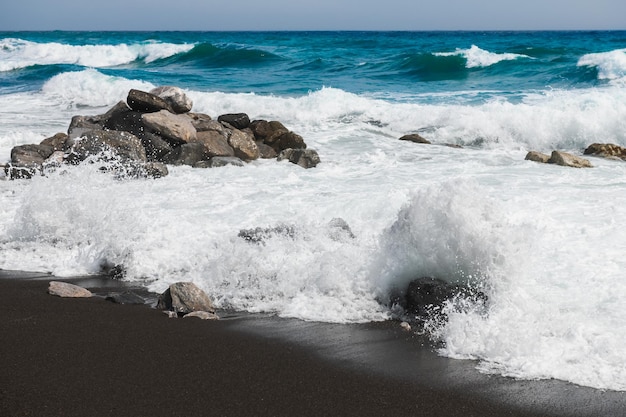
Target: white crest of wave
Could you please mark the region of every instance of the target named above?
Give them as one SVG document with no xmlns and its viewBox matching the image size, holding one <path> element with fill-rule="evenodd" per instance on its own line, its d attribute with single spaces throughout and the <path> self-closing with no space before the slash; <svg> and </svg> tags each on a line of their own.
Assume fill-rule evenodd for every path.
<svg viewBox="0 0 626 417">
<path fill-rule="evenodd" d="M 525 58 L 532 59 L 529 56 L 520 54 L 510 53 L 496 53 L 484 50 L 473 44 L 469 49 L 463 49 L 457 48 L 455 52 L 446 52 L 434 53 L 435 56 L 462 56 L 467 60 L 466 67 L 469 68 L 476 68 L 487 67 L 503 61 L 514 60 L 521 58 Z"/>
<path fill-rule="evenodd" d="M 596 67 L 598 71 L 598 75 L 599 79 L 613 81 L 620 84 L 626 84 L 626 49 L 619 49 L 607 52 L 587 54 L 581 57 L 578 62 L 577 66 Z"/>
<path fill-rule="evenodd" d="M 13 38 L 0 39 L 0 71 L 7 71 L 37 65 L 70 64 L 80 65 L 88 67 L 107 67 L 127 64 L 141 59 L 147 63 L 191 50 L 195 46 L 191 44 L 176 44 L 152 42 L 147 42 L 134 44 L 98 45 L 72 45 L 53 42 L 49 43 L 39 43 Z"/>
<path fill-rule="evenodd" d="M 87 69 L 82 71 L 61 73 L 53 77 L 44 84 L 42 91 L 50 103 L 57 103 L 64 107 L 96 107 L 109 106 L 126 99 L 129 90 L 134 88 L 147 91 L 155 87 L 148 82 L 127 79 L 103 74 L 94 69 Z"/>
</svg>

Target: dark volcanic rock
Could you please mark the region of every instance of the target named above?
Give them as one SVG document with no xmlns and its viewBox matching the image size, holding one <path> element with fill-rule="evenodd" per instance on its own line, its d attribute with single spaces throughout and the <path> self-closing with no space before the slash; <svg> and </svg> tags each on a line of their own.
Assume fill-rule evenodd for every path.
<svg viewBox="0 0 626 417">
<path fill-rule="evenodd" d="M 131 89 L 127 97 L 127 105 L 133 110 L 144 113 L 148 113 L 157 112 L 161 110 L 165 110 L 174 113 L 174 111 L 168 102 L 162 98 L 154 94 L 134 89 Z"/>
<path fill-rule="evenodd" d="M 227 123 L 229 125 L 237 129 L 244 129 L 250 126 L 250 121 L 249 116 L 245 113 L 234 113 L 232 114 L 224 114 L 219 116 L 218 119 L 219 122 Z"/>
<path fill-rule="evenodd" d="M 406 292 L 406 304 L 405 309 L 407 313 L 419 316 L 425 316 L 429 314 L 429 308 L 433 306 L 441 306 L 447 300 L 453 297 L 457 291 L 455 286 L 448 283 L 440 279 L 429 277 L 423 277 L 410 282 Z"/>
</svg>

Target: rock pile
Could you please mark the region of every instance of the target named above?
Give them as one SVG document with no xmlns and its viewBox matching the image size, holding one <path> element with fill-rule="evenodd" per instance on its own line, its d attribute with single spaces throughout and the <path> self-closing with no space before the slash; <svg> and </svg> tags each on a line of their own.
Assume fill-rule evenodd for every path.
<svg viewBox="0 0 626 417">
<path fill-rule="evenodd" d="M 227 165 L 243 166 L 247 162 L 261 158 L 287 160 L 305 168 L 315 167 L 321 160 L 315 150 L 309 149 L 301 136 L 289 130 L 279 121 L 251 120 L 247 114 L 241 113 L 220 115 L 216 120 L 205 114 L 191 112 L 193 103 L 179 87 L 163 86 L 150 91 L 130 90 L 125 101 L 121 101 L 104 114 L 92 116 L 73 116 L 67 134 L 60 133 L 45 139 L 39 144 L 19 145 L 11 150 L 11 162 L 4 168 L 8 178 L 27 178 L 63 164 L 78 164 L 89 158 L 119 162 L 116 169 L 126 176 L 155 178 L 167 175 L 167 165 L 188 165 L 200 168 L 217 167 Z"/>
</svg>

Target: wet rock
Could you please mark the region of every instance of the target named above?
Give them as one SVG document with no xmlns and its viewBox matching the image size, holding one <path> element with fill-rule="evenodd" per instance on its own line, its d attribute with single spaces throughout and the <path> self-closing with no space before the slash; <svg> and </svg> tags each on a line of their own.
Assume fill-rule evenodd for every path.
<svg viewBox="0 0 626 417">
<path fill-rule="evenodd" d="M 430 144 L 432 143 L 418 134 L 414 133 L 415 134 L 411 134 L 405 135 L 399 138 L 399 140 L 408 141 L 415 143 L 426 144 Z"/>
<path fill-rule="evenodd" d="M 133 110 L 143 113 L 151 113 L 163 110 L 174 113 L 174 111 L 168 102 L 164 99 L 154 94 L 135 89 L 131 89 L 127 97 L 127 105 Z"/>
<path fill-rule="evenodd" d="M 234 155 L 242 160 L 247 161 L 258 159 L 260 155 L 259 150 L 253 137 L 238 129 L 233 129 L 229 138 L 228 139 L 228 143 L 234 151 Z"/>
<path fill-rule="evenodd" d="M 192 166 L 195 168 L 216 168 L 228 166 L 245 167 L 245 162 L 240 159 L 236 157 L 213 157 L 208 160 L 204 160 L 197 163 Z"/>
<path fill-rule="evenodd" d="M 280 152 L 287 149 L 306 149 L 307 146 L 303 138 L 299 135 L 291 131 L 286 132 L 272 136 L 270 145 L 276 152 Z"/>
<path fill-rule="evenodd" d="M 149 93 L 157 96 L 165 100 L 169 105 L 173 112 L 178 114 L 190 112 L 193 106 L 193 101 L 185 94 L 181 88 L 173 86 L 161 86 L 151 90 Z"/>
<path fill-rule="evenodd" d="M 143 114 L 142 119 L 146 126 L 159 135 L 173 144 L 178 145 L 193 141 L 197 138 L 197 133 L 191 122 L 190 118 L 184 115 L 177 115 L 165 110 L 156 112 Z"/>
<path fill-rule="evenodd" d="M 22 167 L 39 168 L 43 163 L 54 151 L 54 147 L 47 145 L 39 145 L 31 144 L 29 145 L 23 145 L 15 146 L 11 151 L 11 163 L 13 166 Z"/>
<path fill-rule="evenodd" d="M 535 151 L 532 151 L 528 152 L 524 160 L 528 160 L 541 163 L 546 163 L 550 160 L 550 156 L 546 154 L 544 154 L 540 152 Z"/>
<path fill-rule="evenodd" d="M 69 147 L 68 140 L 69 142 L 69 136 L 64 133 L 58 133 L 53 136 L 45 139 L 40 142 L 40 145 L 52 147 L 53 151 L 66 151 Z"/>
<path fill-rule="evenodd" d="M 194 142 L 190 143 L 187 143 L 175 148 L 169 153 L 162 158 L 164 163 L 175 165 L 186 165 L 193 166 L 199 162 L 206 159 L 206 153 L 204 145 L 198 142 Z"/>
<path fill-rule="evenodd" d="M 48 293 L 57 296 L 67 298 L 87 298 L 92 297 L 93 294 L 88 290 L 79 286 L 72 284 L 63 282 L 55 281 L 51 281 L 49 284 Z"/>
<path fill-rule="evenodd" d="M 579 168 L 586 168 L 593 167 L 589 160 L 583 158 L 569 153 L 558 151 L 553 151 L 547 163 L 563 166 Z"/>
<path fill-rule="evenodd" d="M 287 149 L 280 152 L 277 158 L 278 161 L 287 160 L 292 163 L 296 164 L 304 168 L 312 168 L 316 166 L 321 162 L 320 158 L 316 150 L 310 149 Z"/>
<path fill-rule="evenodd" d="M 219 318 L 216 314 L 212 312 L 202 311 L 195 311 L 190 313 L 183 316 L 183 318 L 198 318 L 204 320 L 219 320 Z"/>
<path fill-rule="evenodd" d="M 261 141 L 257 141 L 256 143 L 259 150 L 259 157 L 263 159 L 272 159 L 277 158 L 278 154 L 271 146 L 267 145 Z"/>
<path fill-rule="evenodd" d="M 240 130 L 249 127 L 250 123 L 249 116 L 245 113 L 234 113 L 232 114 L 224 114 L 219 116 L 218 119 L 219 122 L 226 123 L 231 126 L 235 128 Z"/>
<path fill-rule="evenodd" d="M 348 224 L 344 219 L 340 218 L 334 218 L 328 223 L 328 227 L 329 235 L 333 240 L 338 241 L 343 241 L 347 239 L 353 239 L 356 237 Z"/>
<path fill-rule="evenodd" d="M 220 132 L 213 130 L 205 130 L 197 133 L 196 142 L 202 143 L 204 146 L 206 157 L 225 156 L 235 156 L 235 151 L 229 144 L 225 136 Z"/>
<path fill-rule="evenodd" d="M 583 154 L 613 159 L 626 160 L 626 148 L 620 146 L 615 144 L 607 144 L 595 143 L 590 145 L 584 150 Z"/>
<path fill-rule="evenodd" d="M 179 282 L 171 285 L 160 297 L 157 304 L 157 308 L 165 310 L 170 310 L 182 314 L 186 314 L 197 311 L 215 312 L 212 302 L 206 293 L 191 282 Z"/>
<path fill-rule="evenodd" d="M 268 239 L 276 236 L 280 236 L 294 238 L 296 234 L 296 228 L 292 225 L 281 224 L 276 226 L 267 228 L 258 227 L 253 229 L 241 229 L 237 236 L 251 243 L 262 243 Z"/>
<path fill-rule="evenodd" d="M 109 151 L 115 153 L 121 162 L 134 161 L 147 162 L 145 150 L 140 140 L 134 135 L 128 132 L 114 131 L 93 130 L 84 133 L 81 137 L 73 141 L 70 152 L 66 158 L 66 162 L 76 164 L 82 162 L 90 156 L 97 155 Z"/>
<path fill-rule="evenodd" d="M 121 293 L 112 293 L 108 294 L 105 300 L 110 301 L 117 304 L 141 305 L 146 303 L 145 299 L 137 294 L 131 291 L 126 291 Z"/>
<path fill-rule="evenodd" d="M 410 314 L 423 317 L 429 315 L 429 309 L 434 306 L 441 306 L 447 300 L 453 297 L 457 291 L 457 287 L 441 279 L 429 277 L 423 277 L 410 282 L 406 291 L 405 300 L 405 311 Z"/>
</svg>

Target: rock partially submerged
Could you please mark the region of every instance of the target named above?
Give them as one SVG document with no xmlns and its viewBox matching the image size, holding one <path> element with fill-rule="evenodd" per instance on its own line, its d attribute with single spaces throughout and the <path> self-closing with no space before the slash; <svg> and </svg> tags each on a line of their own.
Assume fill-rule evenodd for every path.
<svg viewBox="0 0 626 417">
<path fill-rule="evenodd" d="M 274 159 L 285 150 L 281 158 L 305 168 L 312 168 L 320 162 L 318 153 L 308 149 L 302 137 L 286 128 L 280 121 L 252 120 L 244 113 L 223 114 L 214 120 L 208 115 L 200 113 L 191 113 L 192 102 L 180 88 L 171 86 L 162 86 L 147 92 L 131 89 L 125 101 L 120 101 L 104 114 L 91 116 L 73 116 L 66 134 L 60 133 L 45 139 L 39 144 L 21 145 L 13 148 L 10 162 L 3 167 L 9 179 L 32 177 L 62 164 L 77 164 L 89 159 L 103 162 L 115 157 L 123 164 L 130 165 L 132 169 L 117 170 L 118 174 L 128 171 L 130 177 L 143 176 L 156 178 L 167 175 L 167 168 L 151 166 L 142 167 L 149 163 L 157 163 L 208 168 L 234 164 L 233 160 L 211 162 L 213 158 L 237 158 L 243 164 L 261 158 Z"/>
<path fill-rule="evenodd" d="M 190 282 L 179 282 L 171 285 L 158 299 L 157 308 L 164 310 L 168 310 L 173 311 L 179 314 L 187 314 L 196 311 L 203 311 L 215 313 L 215 309 L 210 299 L 206 293 L 194 284 Z"/>
<path fill-rule="evenodd" d="M 82 287 L 72 284 L 64 282 L 56 281 L 50 281 L 48 291 L 49 294 L 65 298 L 87 298 L 92 297 L 93 294 L 88 290 Z"/>
<path fill-rule="evenodd" d="M 589 160 L 570 153 L 554 150 L 550 156 L 539 152 L 533 151 L 527 153 L 525 159 L 541 163 L 553 164 L 562 166 L 578 168 L 588 168 L 593 167 Z"/>
<path fill-rule="evenodd" d="M 626 148 L 620 146 L 615 144 L 608 144 L 594 143 L 587 147 L 583 153 L 586 155 L 608 158 L 609 159 L 617 159 L 626 161 Z"/>
</svg>

